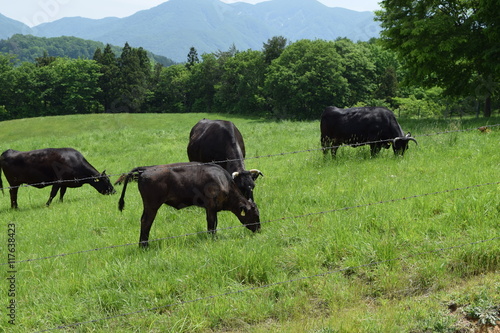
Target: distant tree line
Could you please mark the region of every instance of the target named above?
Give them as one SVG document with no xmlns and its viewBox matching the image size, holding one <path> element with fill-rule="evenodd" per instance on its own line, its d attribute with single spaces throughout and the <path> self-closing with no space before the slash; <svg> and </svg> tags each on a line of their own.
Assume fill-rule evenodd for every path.
<svg viewBox="0 0 500 333">
<path fill-rule="evenodd" d="M 384 105 L 394 109 L 399 115 L 424 117 L 439 116 L 455 110 L 473 112 L 478 110 L 478 100 L 461 97 L 445 98 L 441 87 L 424 88 L 408 83 L 407 71 L 402 67 L 394 52 L 384 48 L 375 40 L 355 43 L 347 39 L 333 41 L 317 40 L 301 40 L 290 44 L 284 37 L 274 37 L 263 44 L 262 50 L 239 51 L 233 46 L 229 50 L 199 55 L 194 46 L 189 50 L 185 63 L 166 67 L 151 60 L 144 49 L 131 47 L 126 43 L 118 56 L 110 45 L 97 49 L 91 59 L 74 59 L 50 56 L 46 53 L 34 61 L 17 64 L 10 55 L 0 54 L 0 120 L 39 116 L 90 113 L 146 112 L 159 113 L 214 112 L 292 119 L 318 119 L 325 106 L 347 107 L 365 105 Z"/>
<path fill-rule="evenodd" d="M 46 55 L 54 57 L 65 57 L 75 59 L 92 59 L 96 48 L 104 48 L 105 44 L 95 41 L 75 37 L 67 36 L 46 38 L 29 35 L 16 34 L 5 40 L 0 40 L 0 53 L 15 55 L 18 62 L 34 62 L 36 58 Z M 160 63 L 165 66 L 170 66 L 176 62 L 168 58 L 148 52 L 148 57 L 156 63 Z M 117 46 L 111 46 L 114 53 L 119 55 L 122 48 Z"/>
</svg>

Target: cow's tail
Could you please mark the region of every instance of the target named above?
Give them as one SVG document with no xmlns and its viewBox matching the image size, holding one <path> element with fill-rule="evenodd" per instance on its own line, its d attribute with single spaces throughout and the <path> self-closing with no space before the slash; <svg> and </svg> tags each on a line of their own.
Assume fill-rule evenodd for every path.
<svg viewBox="0 0 500 333">
<path fill-rule="evenodd" d="M 127 187 L 128 182 L 134 177 L 134 173 L 132 172 L 131 172 L 127 174 L 126 175 L 123 182 L 123 187 L 120 199 L 119 200 L 118 207 L 120 211 L 123 211 L 125 203 L 124 200 L 125 194 Z"/>
<path fill-rule="evenodd" d="M 124 174 L 122 174 L 115 184 L 123 182 L 123 187 L 121 196 L 119 200 L 119 204 L 118 207 L 121 212 L 124 208 L 125 203 L 124 200 L 127 184 L 132 180 L 136 181 L 140 178 L 139 177 L 146 169 L 151 168 L 147 166 L 145 167 L 137 167 L 133 169 L 128 173 Z"/>
<path fill-rule="evenodd" d="M 128 174 L 126 173 L 122 174 L 121 174 L 118 179 L 117 179 L 113 185 L 121 185 L 126 178 Z"/>
</svg>

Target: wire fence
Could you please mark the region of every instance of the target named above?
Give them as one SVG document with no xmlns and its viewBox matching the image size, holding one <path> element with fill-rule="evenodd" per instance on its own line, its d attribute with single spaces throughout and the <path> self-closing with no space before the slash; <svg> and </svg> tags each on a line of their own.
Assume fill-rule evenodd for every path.
<svg viewBox="0 0 500 333">
<path fill-rule="evenodd" d="M 305 218 L 318 215 L 322 215 L 359 208 L 364 208 L 384 204 L 392 203 L 430 196 L 460 191 L 495 185 L 500 185 L 500 181 L 492 182 L 457 188 L 443 190 L 397 198 L 385 200 L 364 204 L 331 209 L 318 212 L 314 212 L 298 215 L 278 218 L 260 222 L 260 224 L 266 224 L 289 220 Z M 0 263 L 0 266 L 4 266 L 10 264 L 24 263 L 50 259 L 72 255 L 89 253 L 103 250 L 120 248 L 134 245 L 135 247 L 140 243 L 125 243 L 127 244 L 113 245 L 67 253 L 58 254 L 54 255 L 8 262 L 4 263 Z M 156 242 L 210 233 L 210 231 L 205 230 L 196 232 L 149 240 L 149 242 Z M 238 225 L 224 228 L 218 228 L 217 231 L 226 231 L 244 227 L 244 225 Z"/>
<path fill-rule="evenodd" d="M 240 159 L 229 159 L 204 163 L 196 163 L 192 165 L 196 166 L 217 163 L 224 163 L 256 159 L 270 158 L 289 155 L 322 151 L 344 147 L 354 147 L 362 145 L 367 145 L 381 143 L 386 143 L 393 140 L 379 140 L 375 141 L 368 141 L 360 143 L 345 144 L 334 146 L 318 148 L 314 148 L 284 152 L 262 155 Z M 83 182 L 90 181 L 103 176 L 92 176 L 88 177 L 84 177 L 75 179 L 60 179 L 52 181 L 43 181 L 35 183 L 25 184 L 0 188 L 1 191 L 18 188 L 34 186 L 35 187 L 42 187 L 54 185 L 62 185 L 65 183 Z M 479 130 L 486 128 L 500 127 L 500 124 L 494 124 L 492 125 L 485 125 L 473 128 L 452 130 L 423 134 L 414 136 L 414 138 L 440 135 L 454 133 L 467 132 Z M 129 172 L 128 170 L 117 174 L 106 175 L 109 177 L 118 177 Z M 175 169 L 176 167 L 170 165 L 169 169 Z M 152 166 L 153 169 L 156 166 Z"/>
<path fill-rule="evenodd" d="M 405 260 L 430 254 L 443 252 L 500 240 L 500 236 L 487 239 L 465 243 L 451 247 L 439 248 L 427 251 L 422 251 L 402 257 L 398 257 L 364 264 L 356 266 L 351 266 L 314 274 L 247 288 L 196 298 L 190 300 L 171 303 L 156 307 L 146 308 L 106 317 L 59 326 L 39 331 L 44 332 L 63 329 L 71 329 L 80 326 L 142 313 L 156 311 L 187 304 L 219 298 L 231 295 L 269 288 L 315 278 L 324 277 L 351 270 L 379 265 L 390 262 Z M 259 223 L 267 224 L 296 219 L 304 219 L 308 217 L 327 214 L 359 208 L 369 207 L 436 195 L 440 195 L 448 193 L 490 186 L 499 185 L 500 181 L 492 181 L 486 183 L 454 188 L 397 198 L 338 208 L 334 208 L 321 211 L 267 220 Z M 14 263 L 25 263 L 94 252 L 103 250 L 120 248 L 139 244 L 135 242 L 125 244 L 113 245 L 73 252 L 21 260 L 0 264 L 2 266 Z M 264 155 L 247 158 L 245 160 L 252 159 L 269 158 L 287 155 L 319 151 L 346 146 L 358 146 L 359 144 L 342 145 L 333 147 L 308 149 Z M 484 127 L 499 127 L 500 123 L 467 129 L 455 130 L 424 134 L 414 137 L 427 137 L 437 135 L 478 130 Z M 148 242 L 153 242 L 204 234 L 209 231 L 201 231 L 151 240 Z M 46 186 L 65 183 L 65 179 L 52 182 L 43 182 L 35 184 L 24 184 L 17 187 L 37 186 Z M 216 229 L 222 231 L 245 227 L 242 225 Z M 363 144 L 367 144 L 387 142 L 387 140 L 364 142 Z M 96 177 L 76 179 L 80 181 L 91 180 Z M 235 159 L 217 162 L 225 162 L 239 160 Z M 5 187 L 1 190 L 10 189 L 15 187 Z M 200 163 L 195 165 L 210 164 L 211 163 Z M 122 176 L 122 173 L 110 176 Z M 76 180 L 67 180 L 72 182 Z"/>
</svg>

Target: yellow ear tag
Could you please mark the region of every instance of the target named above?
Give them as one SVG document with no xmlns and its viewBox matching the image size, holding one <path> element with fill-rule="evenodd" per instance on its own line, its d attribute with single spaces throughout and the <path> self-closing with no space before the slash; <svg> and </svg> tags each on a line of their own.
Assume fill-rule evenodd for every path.
<svg viewBox="0 0 500 333">
<path fill-rule="evenodd" d="M 246 215 L 244 210 L 243 208 L 240 215 L 244 217 Z"/>
</svg>

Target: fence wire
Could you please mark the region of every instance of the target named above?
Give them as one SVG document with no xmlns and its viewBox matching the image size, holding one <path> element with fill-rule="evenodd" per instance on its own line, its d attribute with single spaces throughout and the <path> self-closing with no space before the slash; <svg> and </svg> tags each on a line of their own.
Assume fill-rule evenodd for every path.
<svg viewBox="0 0 500 333">
<path fill-rule="evenodd" d="M 336 149 L 342 147 L 355 147 L 365 145 L 380 143 L 385 143 L 391 141 L 386 139 L 387 140 L 370 141 L 359 143 L 345 144 L 327 147 L 306 149 L 287 152 L 284 152 L 257 156 L 240 159 L 229 159 L 204 163 L 196 163 L 191 166 L 196 166 L 217 163 L 224 163 L 257 159 L 270 158 L 289 155 L 320 151 L 324 151 L 332 149 Z M 90 181 L 99 178 L 106 177 L 104 176 L 90 176 L 92 177 L 87 177 L 64 180 L 59 180 L 27 184 L 23 184 L 15 186 L 4 187 L 0 188 L 1 191 L 24 187 L 37 186 L 42 186 L 42 187 L 54 185 L 60 185 L 69 182 L 81 182 Z M 462 129 L 445 131 L 423 134 L 414 136 L 414 138 L 421 137 L 426 137 L 453 133 L 474 131 L 475 130 L 481 130 L 486 128 L 499 127 L 500 124 L 495 124 L 493 125 L 487 125 L 466 129 Z M 106 175 L 109 177 L 118 177 L 129 172 L 128 171 L 117 174 Z M 168 167 L 171 169 L 175 169 L 177 167 Z M 153 169 L 156 166 L 152 166 Z"/>
<path fill-rule="evenodd" d="M 316 212 L 307 213 L 305 214 L 278 218 L 260 222 L 260 224 L 265 224 L 279 222 L 289 220 L 300 219 L 318 215 L 323 215 L 336 212 L 345 211 L 358 208 L 364 208 L 378 205 L 391 203 L 430 196 L 454 192 L 495 185 L 499 185 L 500 181 L 486 183 L 468 186 L 414 195 L 398 198 L 378 201 L 370 203 L 338 208 Z M 108 249 L 112 249 L 136 245 L 140 243 L 127 243 L 125 244 L 108 246 L 73 252 L 42 257 L 9 262 L 0 264 L 0 266 L 45 260 L 72 255 L 89 253 Z M 162 241 L 210 233 L 206 229 L 204 231 L 189 233 L 150 240 L 148 242 L 153 242 Z M 243 224 L 234 226 L 216 229 L 216 231 L 225 231 L 245 227 Z"/>
<path fill-rule="evenodd" d="M 462 248 L 500 240 L 500 237 L 495 237 L 489 239 L 466 243 L 454 246 L 418 252 L 417 253 L 402 257 L 398 257 L 364 264 L 356 266 L 351 266 L 312 275 L 299 277 L 283 281 L 276 282 L 227 292 L 198 298 L 186 301 L 181 301 L 168 304 L 161 306 L 139 310 L 107 317 L 81 322 L 79 322 L 67 325 L 63 325 L 52 328 L 39 331 L 37 332 L 43 332 L 73 328 L 80 326 L 124 317 L 147 312 L 162 310 L 168 308 L 189 304 L 197 302 L 210 300 L 222 297 L 273 287 L 315 278 L 324 277 L 338 273 L 374 266 L 396 261 L 402 261 L 429 254 L 439 253 L 458 249 Z"/>
</svg>

